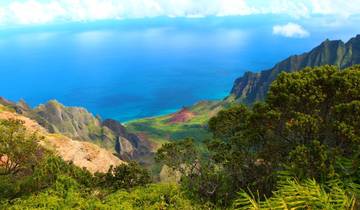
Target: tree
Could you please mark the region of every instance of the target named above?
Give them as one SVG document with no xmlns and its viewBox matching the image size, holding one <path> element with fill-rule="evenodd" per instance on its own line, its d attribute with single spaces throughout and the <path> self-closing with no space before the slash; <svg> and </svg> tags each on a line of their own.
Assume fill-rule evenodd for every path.
<svg viewBox="0 0 360 210">
<path fill-rule="evenodd" d="M 149 172 L 145 169 L 141 167 L 138 163 L 134 162 L 130 162 L 127 164 L 122 164 L 115 167 L 111 166 L 106 174 L 100 173 L 96 173 L 95 176 L 100 187 L 107 187 L 115 190 L 122 189 L 129 189 L 138 186 L 144 186 L 151 183 L 151 178 Z"/>
<path fill-rule="evenodd" d="M 39 159 L 40 153 L 40 147 L 38 146 L 38 142 L 41 138 L 36 133 L 31 133 L 27 132 L 23 121 L 14 119 L 10 119 L 6 120 L 1 120 L 0 123 L 0 175 L 16 175 L 22 172 L 27 172 L 32 171 L 34 167 Z"/>
<path fill-rule="evenodd" d="M 203 201 L 210 201 L 214 203 L 220 203 L 227 199 L 228 191 L 227 193 L 227 188 L 224 187 L 227 182 L 225 180 L 227 179 L 226 175 L 220 167 L 211 159 L 205 154 L 201 154 L 199 149 L 192 139 L 186 139 L 184 140 L 165 144 L 157 151 L 155 159 L 161 164 L 169 167 L 175 171 L 180 172 L 181 176 L 180 182 L 185 190 L 193 197 L 195 197 Z"/>
<path fill-rule="evenodd" d="M 281 73 L 271 86 L 265 103 L 256 104 L 249 110 L 242 105 L 219 113 L 219 115 L 210 120 L 209 126 L 215 137 L 211 142 L 209 149 L 217 160 L 221 160 L 227 170 L 234 168 L 239 171 L 249 169 L 246 173 L 240 173 L 236 174 L 236 170 L 229 172 L 236 176 L 246 177 L 247 173 L 254 174 L 259 165 L 265 167 L 262 175 L 254 179 L 245 179 L 239 186 L 248 187 L 268 176 L 277 171 L 285 169 L 290 170 L 299 178 L 314 178 L 318 181 L 324 182 L 336 173 L 334 164 L 337 157 L 353 158 L 358 152 L 360 140 L 360 66 L 356 66 L 343 70 L 333 66 L 324 66 L 320 67 L 308 68 L 294 73 Z M 252 163 L 262 163 L 254 166 Z M 257 184 L 256 189 L 261 189 Z"/>
<path fill-rule="evenodd" d="M 250 107 L 237 105 L 221 112 L 209 121 L 209 128 L 214 137 L 206 143 L 207 149 L 207 161 L 198 161 L 200 172 L 192 174 L 194 180 L 198 180 L 192 186 L 202 185 L 217 186 L 214 193 L 216 198 L 224 197 L 223 203 L 228 203 L 241 188 L 249 193 L 258 191 L 259 200 L 271 196 L 277 187 L 277 183 L 280 174 L 285 172 L 301 182 L 305 180 L 312 179 L 323 185 L 335 178 L 339 178 L 345 182 L 359 184 L 360 165 L 359 161 L 360 145 L 360 66 L 356 66 L 342 70 L 333 66 L 324 66 L 320 67 L 308 68 L 294 73 L 282 73 L 273 83 L 270 88 L 267 99 L 263 102 L 254 104 Z M 163 150 L 159 150 L 163 156 L 167 156 L 168 163 L 178 167 L 182 165 L 175 160 L 182 162 L 191 161 L 191 153 L 186 156 L 185 148 L 175 144 L 165 146 Z M 208 179 L 209 183 L 202 182 L 201 177 L 214 174 L 221 175 L 222 179 Z M 215 198 L 199 190 L 199 194 L 204 198 Z M 179 154 L 183 158 L 177 158 Z"/>
<path fill-rule="evenodd" d="M 193 173 L 197 168 L 198 163 L 199 159 L 199 151 L 197 150 L 193 140 L 191 139 L 185 139 L 185 140 L 172 143 L 167 143 L 162 146 L 157 152 L 155 158 L 158 162 L 169 167 L 173 170 L 179 171 L 180 173 L 184 175 L 188 173 Z"/>
<path fill-rule="evenodd" d="M 51 187 L 57 180 L 61 176 L 66 176 L 71 178 L 75 180 L 82 186 L 90 188 L 94 186 L 94 178 L 92 174 L 85 168 L 80 168 L 76 166 L 71 162 L 66 162 L 60 157 L 55 155 L 48 151 L 47 150 L 43 157 L 37 164 L 34 169 L 33 173 L 27 180 L 23 185 L 23 191 L 28 192 L 32 192 L 46 188 Z"/>
<path fill-rule="evenodd" d="M 356 66 L 343 70 L 333 66 L 322 66 L 324 67 L 307 68 L 299 72 L 293 73 L 284 73 L 272 84 L 266 101 L 272 111 L 278 113 L 279 118 L 274 120 L 275 126 L 273 129 L 277 145 L 286 145 L 283 149 L 284 154 L 292 154 L 290 155 L 285 155 L 281 162 L 286 165 L 290 165 L 295 161 L 299 162 L 299 158 L 303 161 L 309 161 L 308 164 L 296 165 L 299 178 L 309 177 L 315 178 L 319 181 L 325 181 L 332 172 L 330 172 L 335 163 L 334 158 L 339 157 L 343 157 L 352 158 L 358 151 L 358 146 L 360 142 L 360 119 L 359 115 L 360 111 L 360 66 Z M 298 151 L 306 149 L 301 153 Z"/>
<path fill-rule="evenodd" d="M 259 190 L 265 194 L 270 194 L 274 184 L 274 177 L 272 174 L 272 166 L 269 160 L 262 155 L 266 147 L 266 143 L 270 136 L 267 131 L 269 130 L 269 122 L 276 118 L 268 113 L 268 107 L 263 104 L 255 104 L 252 109 L 242 105 L 237 105 L 227 110 L 222 111 L 216 116 L 209 121 L 209 129 L 213 134 L 214 138 L 207 142 L 207 146 L 210 156 L 223 171 L 227 178 L 223 184 L 226 188 L 227 195 L 227 199 L 231 199 L 235 196 L 237 191 L 242 188 L 253 190 Z M 223 202 L 229 202 L 228 200 Z"/>
</svg>

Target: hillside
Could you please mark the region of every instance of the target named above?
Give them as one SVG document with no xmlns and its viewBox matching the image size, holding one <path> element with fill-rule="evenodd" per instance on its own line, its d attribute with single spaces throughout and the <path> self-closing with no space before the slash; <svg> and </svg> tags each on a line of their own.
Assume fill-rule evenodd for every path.
<svg viewBox="0 0 360 210">
<path fill-rule="evenodd" d="M 207 125 L 208 120 L 213 116 L 214 116 L 225 107 L 231 105 L 226 101 L 202 101 L 192 106 L 184 108 L 175 113 L 167 115 L 155 117 L 140 119 L 132 121 L 126 124 L 126 128 L 130 131 L 154 143 L 159 147 L 162 143 L 170 141 L 177 141 L 188 137 L 196 139 L 198 141 L 204 140 L 211 137 L 210 133 L 208 132 Z"/>
<path fill-rule="evenodd" d="M 327 40 L 322 43 L 309 52 L 298 55 L 291 56 L 288 58 L 276 64 L 273 68 L 256 73 L 252 72 L 247 72 L 241 77 L 236 80 L 230 94 L 230 98 L 234 98 L 239 102 L 247 104 L 250 104 L 256 101 L 259 101 L 264 99 L 271 83 L 274 81 L 281 72 L 292 72 L 300 70 L 306 67 L 311 67 L 325 65 L 334 65 L 340 68 L 345 68 L 360 63 L 360 35 L 355 36 L 357 37 L 352 38 L 346 43 L 340 40 L 331 41 Z"/>
<path fill-rule="evenodd" d="M 325 65 L 334 65 L 343 68 L 360 63 L 360 34 L 351 39 L 346 43 L 339 40 L 332 41 L 326 40 L 309 52 L 292 56 L 276 64 L 273 68 L 256 73 L 252 72 L 247 72 L 241 77 L 236 80 L 229 96 L 222 101 L 208 101 L 200 102 L 190 107 L 180 110 L 175 113 L 163 116 L 140 119 L 129 122 L 126 126 L 130 131 L 153 142 L 160 144 L 164 142 L 182 139 L 188 137 L 198 140 L 202 140 L 210 137 L 206 124 L 210 118 L 225 107 L 231 106 L 234 102 L 243 103 L 250 105 L 256 101 L 260 101 L 264 99 L 271 83 L 272 83 L 282 71 L 291 72 L 298 71 L 306 67 L 311 67 Z"/>
<path fill-rule="evenodd" d="M 38 132 L 41 136 L 46 137 L 39 143 L 44 147 L 54 151 L 58 155 L 66 161 L 70 161 L 81 168 L 86 167 L 91 173 L 100 172 L 106 172 L 112 164 L 114 166 L 126 163 L 114 155 L 110 152 L 92 143 L 74 140 L 60 134 L 52 134 L 47 132 L 47 130 L 40 125 L 35 121 L 26 117 L 16 113 L 12 110 L 0 104 L 0 119 L 17 119 L 21 120 L 26 123 L 24 124 L 28 131 L 33 132 Z"/>
<path fill-rule="evenodd" d="M 48 132 L 53 134 L 60 133 L 72 139 L 93 143 L 112 152 L 117 154 L 123 159 L 127 160 L 132 159 L 141 161 L 146 159 L 146 157 L 151 156 L 152 145 L 148 142 L 131 133 L 129 133 L 121 123 L 115 120 L 109 119 L 102 121 L 100 117 L 96 117 L 85 109 L 81 107 L 67 107 L 55 100 L 52 100 L 44 104 L 42 104 L 32 109 L 22 100 L 17 103 L 12 102 L 3 98 L 0 98 L 0 103 L 12 109 L 18 113 L 28 117 L 34 120 L 47 130 Z"/>
</svg>

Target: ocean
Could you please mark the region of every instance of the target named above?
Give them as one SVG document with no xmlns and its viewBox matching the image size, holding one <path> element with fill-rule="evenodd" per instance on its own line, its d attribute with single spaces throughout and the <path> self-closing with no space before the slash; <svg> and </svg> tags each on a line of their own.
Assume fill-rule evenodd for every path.
<svg viewBox="0 0 360 210">
<path fill-rule="evenodd" d="M 257 71 L 270 68 L 277 62 L 291 55 L 308 51 L 327 38 L 346 40 L 355 35 L 350 26 L 345 26 L 340 35 L 339 28 L 320 28 L 307 22 L 302 23 L 310 33 L 310 37 L 300 38 L 290 38 L 272 34 L 272 25 L 287 22 L 285 17 L 271 17 L 259 15 L 251 18 L 239 17 L 179 18 L 166 18 L 70 23 L 51 25 L 4 28 L 0 28 L 0 96 L 16 101 L 22 98 L 33 107 L 52 99 L 55 99 L 67 106 L 81 106 L 104 118 L 113 118 L 123 122 L 140 118 L 170 113 L 184 106 L 188 106 L 201 100 L 216 100 L 224 98 L 229 92 L 235 79 L 247 71 Z"/>
</svg>

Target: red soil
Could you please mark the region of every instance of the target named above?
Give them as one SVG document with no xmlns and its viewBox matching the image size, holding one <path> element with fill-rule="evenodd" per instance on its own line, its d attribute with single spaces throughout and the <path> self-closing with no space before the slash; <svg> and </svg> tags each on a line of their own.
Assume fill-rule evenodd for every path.
<svg viewBox="0 0 360 210">
<path fill-rule="evenodd" d="M 182 123 L 186 122 L 190 120 L 195 117 L 195 113 L 194 113 L 190 111 L 186 108 L 183 108 L 183 109 L 171 115 L 171 117 L 168 122 L 169 124 Z"/>
</svg>

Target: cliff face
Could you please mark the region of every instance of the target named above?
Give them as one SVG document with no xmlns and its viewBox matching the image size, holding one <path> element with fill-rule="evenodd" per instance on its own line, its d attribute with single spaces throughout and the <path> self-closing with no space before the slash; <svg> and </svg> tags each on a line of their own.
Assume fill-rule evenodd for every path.
<svg viewBox="0 0 360 210">
<path fill-rule="evenodd" d="M 306 67 L 311 67 L 325 65 L 335 65 L 340 68 L 344 68 L 356 64 L 360 64 L 360 35 L 355 36 L 357 37 L 351 39 L 346 43 L 339 40 L 333 41 L 327 40 L 309 52 L 292 56 L 276 64 L 273 68 L 259 72 L 260 73 L 247 72 L 241 77 L 236 80 L 232 89 L 231 94 L 237 101 L 248 104 L 264 99 L 271 83 L 272 83 L 281 72 L 291 72 L 300 70 Z"/>
<path fill-rule="evenodd" d="M 90 113 L 83 108 L 75 107 L 66 107 L 54 100 L 42 105 L 36 107 L 33 111 L 38 117 L 43 120 L 39 122 L 52 133 L 61 133 L 75 139 L 86 140 L 96 140 L 102 138 L 101 122 Z"/>
<path fill-rule="evenodd" d="M 116 151 L 120 154 L 120 156 L 127 160 L 135 159 L 136 160 L 140 160 L 140 161 L 145 157 L 153 156 L 152 155 L 152 146 L 150 142 L 145 139 L 147 138 L 141 138 L 136 135 L 132 133 L 129 133 L 124 126 L 117 121 L 110 119 L 105 120 L 101 123 L 105 127 L 109 129 L 113 132 L 117 139 L 116 138 L 115 147 Z"/>
<path fill-rule="evenodd" d="M 122 158 L 128 160 L 136 160 L 144 156 L 146 157 L 152 155 L 151 150 L 151 145 L 145 140 L 141 139 L 137 136 L 126 131 L 125 127 L 123 126 L 117 121 L 109 119 L 102 122 L 100 118 L 96 117 L 85 109 L 80 107 L 67 107 L 54 100 L 48 102 L 32 109 L 22 100 L 17 103 L 15 103 L 0 97 L 0 103 L 22 115 L 26 116 L 34 120 L 38 123 L 50 133 L 56 134 L 54 133 L 62 134 L 72 139 L 94 143 L 106 149 L 115 153 Z"/>
<path fill-rule="evenodd" d="M 60 133 L 74 139 L 92 142 L 117 153 L 121 157 L 128 160 L 132 159 L 136 159 L 143 155 L 149 155 L 150 150 L 144 142 L 140 138 L 133 134 L 127 132 L 125 128 L 117 121 L 109 119 L 102 122 L 100 118 L 94 116 L 84 108 L 76 107 L 66 107 L 58 102 L 53 100 L 43 105 L 36 107 L 33 111 L 35 114 L 35 119 L 52 133 Z"/>
</svg>

